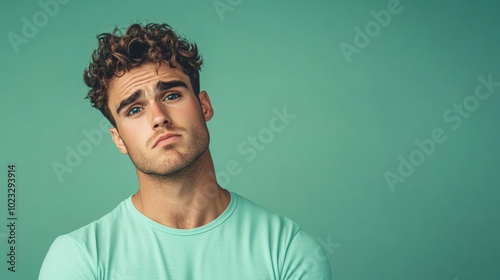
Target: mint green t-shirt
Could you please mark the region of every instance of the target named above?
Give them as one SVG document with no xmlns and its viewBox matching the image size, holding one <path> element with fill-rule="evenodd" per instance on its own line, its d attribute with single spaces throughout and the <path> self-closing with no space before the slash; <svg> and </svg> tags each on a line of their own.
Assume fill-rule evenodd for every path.
<svg viewBox="0 0 500 280">
<path fill-rule="evenodd" d="M 320 244 L 288 218 L 273 213 L 234 192 L 230 192 L 231 198 L 229 205 L 219 217 L 204 226 L 192 229 L 178 229 L 167 227 L 150 219 L 137 210 L 129 197 L 104 217 L 68 234 L 60 236 L 53 242 L 42 265 L 38 280 L 91 280 L 95 279 L 116 280 L 184 280 L 225 280 L 263 280 L 272 279 L 331 280 L 331 272 L 327 254 Z"/>
</svg>

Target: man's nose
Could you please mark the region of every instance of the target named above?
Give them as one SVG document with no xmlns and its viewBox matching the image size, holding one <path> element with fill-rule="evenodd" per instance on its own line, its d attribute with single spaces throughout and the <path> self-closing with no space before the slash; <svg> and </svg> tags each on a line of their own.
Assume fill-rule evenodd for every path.
<svg viewBox="0 0 500 280">
<path fill-rule="evenodd" d="M 171 121 L 171 120 L 168 114 L 167 108 L 162 104 L 158 102 L 152 102 L 150 111 L 152 115 L 152 125 L 153 129 L 157 129 L 158 127 L 167 126 Z"/>
</svg>

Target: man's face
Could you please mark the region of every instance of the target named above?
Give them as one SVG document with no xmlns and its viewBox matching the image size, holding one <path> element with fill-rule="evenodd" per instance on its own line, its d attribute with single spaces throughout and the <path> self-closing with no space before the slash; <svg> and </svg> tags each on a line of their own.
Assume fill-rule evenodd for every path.
<svg viewBox="0 0 500 280">
<path fill-rule="evenodd" d="M 206 121 L 210 120 L 213 115 L 213 110 L 207 93 L 203 91 L 196 97 L 189 79 L 179 68 L 171 68 L 165 63 L 157 70 L 157 64 L 147 64 L 133 69 L 119 77 L 115 77 L 109 82 L 108 97 L 108 105 L 116 124 L 116 128 L 110 128 L 113 140 L 121 152 L 129 155 L 136 168 L 141 172 L 147 174 L 169 175 L 188 167 L 207 151 L 209 142 L 209 136 Z"/>
</svg>

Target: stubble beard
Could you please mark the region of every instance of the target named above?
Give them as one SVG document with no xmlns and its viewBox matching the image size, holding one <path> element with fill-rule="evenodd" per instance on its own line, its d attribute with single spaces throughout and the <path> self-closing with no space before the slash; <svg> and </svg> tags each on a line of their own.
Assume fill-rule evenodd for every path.
<svg viewBox="0 0 500 280">
<path fill-rule="evenodd" d="M 186 135 L 182 135 L 180 140 L 189 141 L 186 151 L 184 152 L 179 151 L 177 147 L 179 145 L 177 142 L 163 147 L 159 147 L 156 149 L 161 149 L 158 153 L 169 153 L 169 157 L 150 158 L 146 158 L 139 152 L 134 150 L 129 152 L 129 156 L 132 162 L 139 171 L 152 177 L 161 178 L 172 177 L 179 176 L 187 172 L 191 169 L 195 168 L 197 162 L 202 155 L 208 150 L 209 144 L 209 138 L 208 128 L 205 127 L 205 131 L 197 131 L 191 134 L 190 139 L 182 139 L 190 136 Z"/>
</svg>

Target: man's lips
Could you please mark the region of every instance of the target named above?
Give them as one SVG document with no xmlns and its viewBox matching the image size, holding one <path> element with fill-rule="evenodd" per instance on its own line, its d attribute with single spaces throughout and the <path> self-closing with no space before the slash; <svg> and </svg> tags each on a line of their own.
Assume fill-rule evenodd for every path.
<svg viewBox="0 0 500 280">
<path fill-rule="evenodd" d="M 160 145 L 168 145 L 176 141 L 182 136 L 180 134 L 168 133 L 163 135 L 162 135 L 156 140 L 154 146 L 153 144 L 153 148 Z"/>
</svg>

